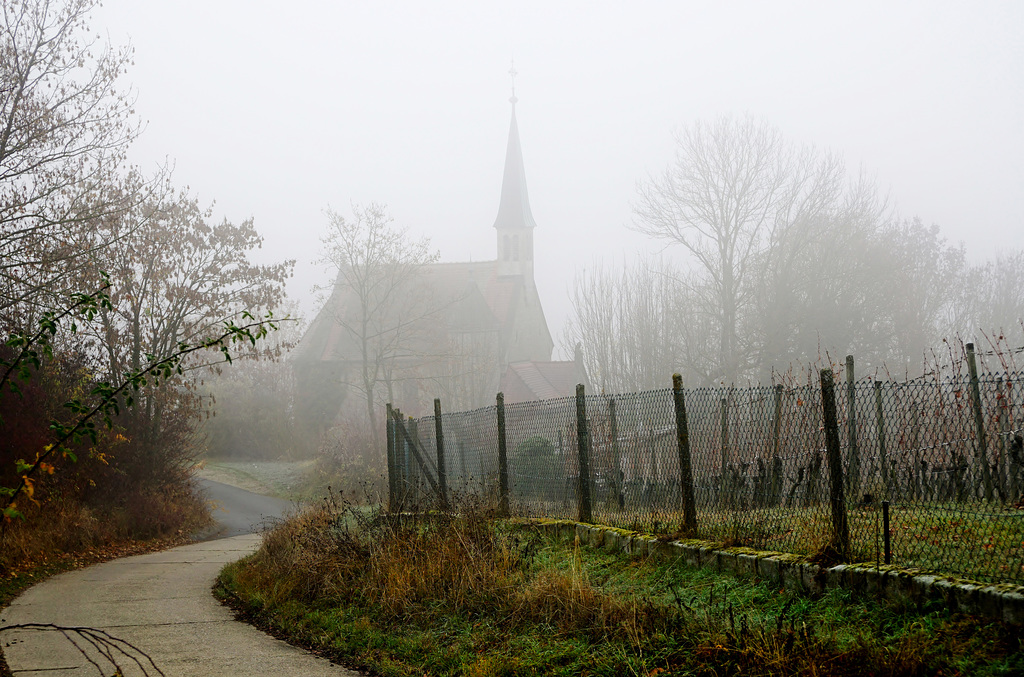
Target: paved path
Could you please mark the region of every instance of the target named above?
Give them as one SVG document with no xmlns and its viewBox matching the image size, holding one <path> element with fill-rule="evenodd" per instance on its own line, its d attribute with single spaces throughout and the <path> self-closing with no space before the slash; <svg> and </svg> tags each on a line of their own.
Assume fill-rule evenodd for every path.
<svg viewBox="0 0 1024 677">
<path fill-rule="evenodd" d="M 255 493 L 226 484 L 205 479 L 197 479 L 200 490 L 205 494 L 211 505 L 211 513 L 217 524 L 201 536 L 200 540 L 229 537 L 260 532 L 263 528 L 294 509 L 294 504 L 288 501 Z"/>
<path fill-rule="evenodd" d="M 161 672 L 146 664 L 147 672 L 125 658 L 118 659 L 126 677 L 138 675 L 195 676 L 248 676 L 257 675 L 332 676 L 337 677 L 357 675 L 234 620 L 232 612 L 212 597 L 211 588 L 219 570 L 226 563 L 237 560 L 259 546 L 260 535 L 250 534 L 201 542 L 161 552 L 125 558 L 56 576 L 26 591 L 1 613 L 3 624 L 43 623 L 99 628 L 138 647 L 151 657 Z M 12 631 L 3 634 L 5 657 L 17 677 L 101 674 L 65 639 L 56 632 Z M 213 514 L 230 514 L 233 522 L 257 519 L 215 486 L 211 492 L 220 507 Z M 90 655 L 111 675 L 111 667 L 90 650 Z M 226 533 L 238 528 L 238 524 L 224 527 Z M 245 501 L 262 502 L 242 496 Z"/>
</svg>

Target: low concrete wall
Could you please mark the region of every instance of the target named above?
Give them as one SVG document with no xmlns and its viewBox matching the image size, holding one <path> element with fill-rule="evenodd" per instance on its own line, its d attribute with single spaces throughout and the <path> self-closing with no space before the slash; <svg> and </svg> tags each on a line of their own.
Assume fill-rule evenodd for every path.
<svg viewBox="0 0 1024 677">
<path fill-rule="evenodd" d="M 870 563 L 844 564 L 831 567 L 820 567 L 797 555 L 744 548 L 724 548 L 718 543 L 696 540 L 666 541 L 623 529 L 579 523 L 567 520 L 528 519 L 514 521 L 565 540 L 579 539 L 580 543 L 614 552 L 619 551 L 638 557 L 680 558 L 690 565 L 708 567 L 720 571 L 755 576 L 794 593 L 816 596 L 831 588 L 844 588 L 861 597 L 880 597 L 922 606 L 930 602 L 939 602 L 950 610 L 972 615 L 991 617 L 1011 624 L 1024 624 L 1024 586 L 1010 584 L 992 585 L 900 567 Z"/>
</svg>

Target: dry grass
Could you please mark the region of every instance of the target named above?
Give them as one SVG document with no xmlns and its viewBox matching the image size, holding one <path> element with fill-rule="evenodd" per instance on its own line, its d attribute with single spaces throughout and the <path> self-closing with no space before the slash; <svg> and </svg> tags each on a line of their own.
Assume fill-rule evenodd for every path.
<svg viewBox="0 0 1024 677">
<path fill-rule="evenodd" d="M 10 520 L 0 525 L 0 577 L 65 556 L 132 541 L 144 541 L 167 538 L 189 533 L 207 524 L 210 519 L 207 505 L 187 487 L 166 487 L 161 491 L 137 492 L 95 505 L 71 498 L 51 497 L 37 503 L 28 502 L 22 509 L 26 520 Z"/>
<path fill-rule="evenodd" d="M 272 604 L 294 599 L 317 605 L 354 602 L 374 606 L 381 617 L 397 620 L 413 618 L 428 608 L 458 615 L 497 614 L 507 628 L 538 622 L 566 635 L 584 634 L 593 637 L 633 639 L 664 621 L 665 611 L 642 607 L 598 590 L 590 581 L 577 552 L 576 565 L 564 570 L 538 570 L 534 563 L 538 538 L 496 528 L 488 513 L 476 505 L 458 516 L 434 515 L 394 519 L 329 500 L 268 531 L 262 547 L 238 576 L 243 585 L 260 590 Z"/>
<path fill-rule="evenodd" d="M 1015 632 L 967 619 L 853 603 L 837 592 L 817 601 L 783 595 L 755 583 L 667 562 L 641 561 L 556 542 L 493 520 L 481 506 L 471 506 L 458 517 L 443 515 L 389 517 L 332 499 L 274 528 L 266 535 L 264 547 L 249 559 L 226 569 L 221 580 L 248 611 L 283 633 L 337 657 L 384 674 L 653 674 L 864 675 L 975 674 L 980 665 L 986 674 L 1001 674 L 1000 661 L 1020 668 L 1010 657 L 1021 651 Z"/>
</svg>

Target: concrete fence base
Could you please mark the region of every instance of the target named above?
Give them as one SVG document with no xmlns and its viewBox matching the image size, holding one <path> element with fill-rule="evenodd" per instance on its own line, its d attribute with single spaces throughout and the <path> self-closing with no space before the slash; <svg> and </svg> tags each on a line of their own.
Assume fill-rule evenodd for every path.
<svg viewBox="0 0 1024 677">
<path fill-rule="evenodd" d="M 816 596 L 828 589 L 841 588 L 849 590 L 857 597 L 883 598 L 924 607 L 931 603 L 938 603 L 952 611 L 993 618 L 1012 624 L 1024 624 L 1024 586 L 1009 584 L 991 585 L 894 566 L 869 563 L 845 564 L 825 568 L 809 562 L 806 557 L 777 552 L 761 551 L 741 547 L 723 548 L 721 544 L 697 540 L 667 541 L 622 529 L 553 519 L 524 519 L 515 522 L 564 540 L 573 541 L 578 538 L 581 544 L 638 557 L 679 558 L 689 565 L 742 575 L 751 575 L 794 593 Z"/>
</svg>

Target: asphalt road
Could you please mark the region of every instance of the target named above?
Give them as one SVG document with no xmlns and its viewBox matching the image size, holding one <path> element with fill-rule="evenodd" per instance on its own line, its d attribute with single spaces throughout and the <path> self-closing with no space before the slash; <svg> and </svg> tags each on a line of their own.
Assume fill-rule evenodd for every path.
<svg viewBox="0 0 1024 677">
<path fill-rule="evenodd" d="M 219 525 L 205 536 L 207 540 L 161 552 L 125 558 L 56 576 L 29 589 L 2 612 L 2 625 L 33 623 L 92 628 L 131 644 L 120 644 L 127 654 L 106 651 L 121 666 L 124 675 L 209 676 L 293 675 L 297 677 L 352 676 L 356 674 L 273 638 L 233 618 L 232 612 L 212 597 L 211 589 L 221 566 L 251 553 L 260 543 L 259 528 L 268 519 L 278 518 L 293 507 L 289 502 L 257 495 L 216 482 L 203 482 Z M 4 653 L 14 675 L 70 676 L 112 674 L 114 668 L 102 649 L 80 634 L 33 630 L 16 630 L 3 633 Z"/>
<path fill-rule="evenodd" d="M 207 540 L 230 537 L 253 533 L 259 533 L 262 529 L 295 509 L 295 504 L 276 498 L 257 494 L 225 484 L 198 478 L 197 482 L 211 504 L 211 513 L 216 522 L 215 526 L 199 536 L 200 540 Z"/>
</svg>

